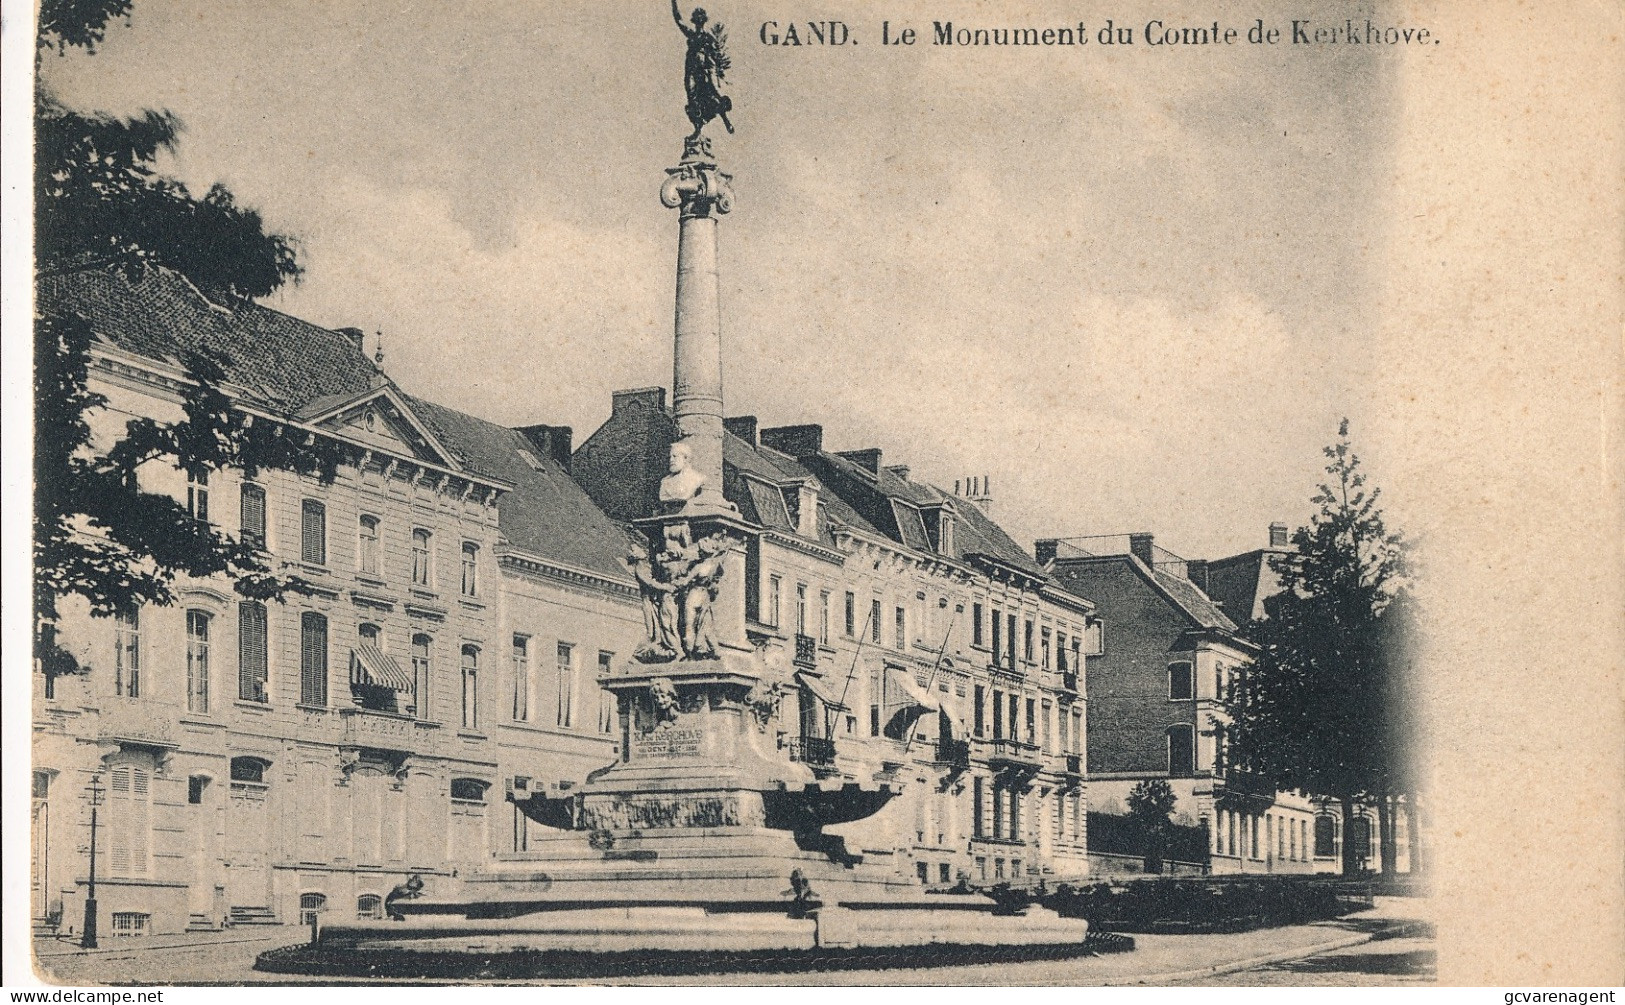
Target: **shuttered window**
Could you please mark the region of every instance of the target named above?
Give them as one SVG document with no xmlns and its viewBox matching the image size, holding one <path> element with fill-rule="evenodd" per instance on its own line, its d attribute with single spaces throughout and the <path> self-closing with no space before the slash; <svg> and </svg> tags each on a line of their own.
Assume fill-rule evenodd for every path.
<svg viewBox="0 0 1625 1005">
<path fill-rule="evenodd" d="M 309 611 L 301 615 L 301 704 L 325 707 L 327 703 L 328 647 L 328 623 L 324 616 Z"/>
<path fill-rule="evenodd" d="M 246 601 L 239 604 L 239 700 L 264 703 L 268 700 L 268 628 L 266 607 L 258 602 Z"/>
<path fill-rule="evenodd" d="M 326 516 L 324 504 L 315 500 L 307 499 L 302 501 L 301 512 L 301 557 L 304 562 L 320 565 L 325 565 L 327 561 L 326 540 Z"/>
<path fill-rule="evenodd" d="M 186 615 L 187 633 L 187 708 L 189 712 L 205 713 L 209 712 L 210 630 L 211 617 L 204 611 L 189 610 Z"/>
<path fill-rule="evenodd" d="M 150 836 L 150 772 L 140 767 L 121 765 L 112 769 L 109 788 L 108 838 L 110 847 L 110 871 L 112 875 L 134 877 L 148 875 Z"/>
<path fill-rule="evenodd" d="M 264 549 L 266 541 L 266 493 L 262 486 L 246 482 L 241 488 L 240 501 L 240 537 L 243 543 L 255 548 Z"/>
</svg>

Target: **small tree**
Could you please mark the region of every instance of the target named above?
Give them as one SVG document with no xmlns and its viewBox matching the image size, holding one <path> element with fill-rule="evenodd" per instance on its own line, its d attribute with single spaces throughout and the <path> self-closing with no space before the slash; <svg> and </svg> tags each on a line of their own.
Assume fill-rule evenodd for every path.
<svg viewBox="0 0 1625 1005">
<path fill-rule="evenodd" d="M 1127 799 L 1128 815 L 1142 844 L 1145 873 L 1160 874 L 1163 870 L 1163 863 L 1168 841 L 1172 814 L 1177 802 L 1177 798 L 1168 783 L 1161 779 L 1149 779 L 1139 783 L 1131 790 Z"/>
<path fill-rule="evenodd" d="M 84 669 L 56 641 L 57 601 L 72 594 L 86 599 L 92 614 L 105 616 L 172 599 L 171 585 L 177 576 L 231 575 L 238 593 L 265 600 L 305 588 L 300 579 L 276 575 L 256 549 L 196 519 L 176 499 L 141 488 L 141 468 L 160 461 L 199 476 L 223 467 L 284 467 L 331 480 L 342 457 L 337 448 L 283 437 L 276 423 L 252 423 L 218 389 L 231 362 L 221 347 L 194 346 L 180 353 L 187 374 L 180 422 L 135 419 L 113 445 L 94 444 L 88 415 L 107 402 L 88 385 L 95 334 L 84 317 L 61 313 L 35 316 L 35 491 L 33 529 L 35 644 L 39 668 L 49 677 Z M 41 84 L 36 93 L 35 212 L 37 281 L 97 267 L 137 279 L 150 268 L 169 268 L 203 296 L 229 305 L 269 293 L 300 274 L 290 239 L 267 231 L 257 213 L 238 207 L 229 192 L 217 184 L 201 199 L 154 169 L 156 157 L 176 144 L 180 124 L 171 114 L 149 111 L 129 119 L 79 114 L 60 105 Z M 43 0 L 35 59 L 74 49 L 95 52 L 111 19 L 128 16 L 133 0 Z"/>
<path fill-rule="evenodd" d="M 1374 798 L 1385 815 L 1399 779 L 1399 767 L 1414 741 L 1395 716 L 1402 677 L 1393 646 L 1386 643 L 1382 619 L 1404 581 L 1406 548 L 1401 536 L 1386 529 L 1376 488 L 1369 490 L 1343 420 L 1335 445 L 1326 448 L 1328 478 L 1313 498 L 1319 509 L 1308 525 L 1293 533 L 1293 553 L 1271 560 L 1282 590 L 1264 601 L 1266 616 L 1249 626 L 1248 635 L 1262 649 L 1229 704 L 1234 723 L 1231 732 L 1238 766 L 1264 775 L 1283 788 L 1296 788 L 1337 798 L 1343 814 L 1343 872 L 1358 871 L 1351 834 L 1357 804 Z"/>
</svg>

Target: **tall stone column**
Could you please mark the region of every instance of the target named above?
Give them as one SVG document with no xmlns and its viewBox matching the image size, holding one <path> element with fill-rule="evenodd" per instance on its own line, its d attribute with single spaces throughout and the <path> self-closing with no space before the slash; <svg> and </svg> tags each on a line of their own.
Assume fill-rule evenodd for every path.
<svg viewBox="0 0 1625 1005">
<path fill-rule="evenodd" d="M 717 218 L 732 208 L 731 176 L 720 171 L 711 155 L 709 138 L 687 139 L 684 154 L 677 167 L 669 168 L 660 195 L 663 205 L 681 210 L 676 289 L 673 406 L 679 436 L 690 446 L 692 470 L 704 479 L 699 492 L 685 508 L 688 513 L 730 513 L 735 510 L 722 496 L 723 411 L 720 300 L 717 266 Z"/>
</svg>

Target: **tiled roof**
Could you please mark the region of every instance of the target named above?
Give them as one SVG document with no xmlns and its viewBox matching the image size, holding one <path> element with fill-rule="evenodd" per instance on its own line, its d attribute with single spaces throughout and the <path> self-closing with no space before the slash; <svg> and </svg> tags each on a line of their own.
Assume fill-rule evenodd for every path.
<svg viewBox="0 0 1625 1005">
<path fill-rule="evenodd" d="M 207 346 L 225 351 L 231 360 L 227 376 L 259 404 L 294 412 L 333 404 L 370 389 L 379 375 L 376 366 L 345 336 L 252 303 L 234 303 L 229 312 L 211 306 L 189 284 L 170 273 L 155 270 L 134 284 L 104 271 L 87 271 L 44 280 L 40 283 L 39 310 L 83 315 L 102 339 L 117 348 L 151 358 L 174 361 L 185 348 Z M 627 584 L 632 581 L 622 560 L 627 550 L 628 535 L 596 506 L 556 460 L 531 446 L 521 433 L 403 393 L 414 415 L 472 472 L 515 486 L 499 500 L 500 527 L 510 543 L 522 550 Z"/>
<path fill-rule="evenodd" d="M 1169 573 L 1152 570 L 1151 575 L 1155 583 L 1179 606 L 1202 627 L 1232 632 L 1236 630 L 1236 624 L 1222 612 L 1202 590 L 1185 578 Z"/>
<path fill-rule="evenodd" d="M 1226 614 L 1239 625 L 1264 616 L 1262 604 L 1265 598 L 1279 591 L 1279 577 L 1269 565 L 1269 561 L 1273 556 L 1290 553 L 1283 549 L 1260 549 L 1210 561 L 1207 568 L 1208 592 L 1219 603 Z"/>
<path fill-rule="evenodd" d="M 349 337 L 250 302 L 236 301 L 212 305 L 193 286 L 168 270 L 154 269 L 134 283 L 103 270 L 90 270 L 42 279 L 38 285 L 38 311 L 76 313 L 86 318 L 100 337 L 117 349 L 159 360 L 177 361 L 184 349 L 213 348 L 230 356 L 229 379 L 244 388 L 247 397 L 259 404 L 291 412 L 325 396 L 354 394 L 367 390 L 378 370 Z"/>
</svg>

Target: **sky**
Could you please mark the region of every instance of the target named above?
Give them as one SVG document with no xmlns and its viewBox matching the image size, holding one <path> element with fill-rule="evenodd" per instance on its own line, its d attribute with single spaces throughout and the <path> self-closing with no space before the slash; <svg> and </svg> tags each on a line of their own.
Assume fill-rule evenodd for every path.
<svg viewBox="0 0 1625 1005">
<path fill-rule="evenodd" d="M 929 45 L 933 19 L 973 27 L 1073 25 L 1207 25 L 1212 8 L 1125 0 L 1117 6 L 944 1 L 933 6 L 727 2 L 711 12 L 730 27 L 734 136 L 710 129 L 737 196 L 720 229 L 726 410 L 773 425 L 820 421 L 831 449 L 883 448 L 886 461 L 945 488 L 972 474 L 990 479 L 994 516 L 1024 545 L 1038 537 L 1154 531 L 1159 545 L 1193 558 L 1263 546 L 1270 521 L 1303 522 L 1339 417 L 1351 416 L 1358 450 L 1383 282 L 1384 185 L 1396 93 L 1392 52 L 1360 48 L 1087 46 L 1045 49 L 969 49 Z M 324 0 L 137 0 L 128 23 L 113 26 L 98 53 L 45 57 L 45 82 L 69 106 L 125 114 L 150 106 L 177 113 L 186 130 L 166 168 L 200 190 L 219 180 L 299 245 L 305 276 L 265 303 L 316 323 L 381 331 L 386 369 L 406 390 L 503 424 L 570 424 L 579 443 L 607 417 L 613 389 L 669 384 L 677 219 L 656 196 L 683 138 L 682 38 L 660 2 L 335 3 Z M 759 42 L 762 21 L 801 22 L 813 17 L 846 21 L 857 45 L 789 48 Z M 1222 19 L 1239 28 L 1319 16 L 1313 3 Z M 882 19 L 927 36 L 913 48 L 879 45 Z"/>
</svg>

